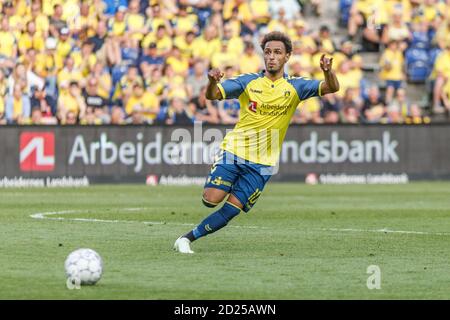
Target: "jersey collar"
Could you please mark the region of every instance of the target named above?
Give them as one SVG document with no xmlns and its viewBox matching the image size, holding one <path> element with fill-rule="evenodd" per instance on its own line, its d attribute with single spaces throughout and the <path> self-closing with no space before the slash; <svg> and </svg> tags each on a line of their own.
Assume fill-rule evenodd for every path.
<svg viewBox="0 0 450 320">
<path fill-rule="evenodd" d="M 262 78 L 266 78 L 267 81 L 275 83 L 278 82 L 283 79 L 288 79 L 289 76 L 288 75 L 285 71 L 283 74 L 283 77 L 275 81 L 271 81 L 270 79 L 265 76 L 265 71 L 267 70 L 263 69 L 260 73 L 260 75 Z"/>
</svg>

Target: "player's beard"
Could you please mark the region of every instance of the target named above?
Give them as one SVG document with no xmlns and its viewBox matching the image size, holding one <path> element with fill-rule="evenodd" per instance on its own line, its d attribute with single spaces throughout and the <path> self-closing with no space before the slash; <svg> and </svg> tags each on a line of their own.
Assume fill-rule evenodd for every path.
<svg viewBox="0 0 450 320">
<path fill-rule="evenodd" d="M 276 66 L 270 67 L 268 63 L 266 66 L 266 68 L 267 72 L 272 75 L 276 75 L 281 71 L 284 66 L 285 65 L 280 66 L 274 65 Z"/>
<path fill-rule="evenodd" d="M 271 75 L 275 75 L 280 71 L 283 66 L 281 66 L 277 63 L 276 62 L 272 62 L 272 66 L 269 65 L 271 64 L 270 62 L 266 62 L 266 68 L 267 72 L 271 74 Z"/>
</svg>

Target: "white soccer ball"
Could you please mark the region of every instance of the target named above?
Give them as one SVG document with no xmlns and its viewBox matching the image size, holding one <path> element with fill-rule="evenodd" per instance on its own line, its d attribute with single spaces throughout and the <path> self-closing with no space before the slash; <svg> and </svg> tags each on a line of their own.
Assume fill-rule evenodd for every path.
<svg viewBox="0 0 450 320">
<path fill-rule="evenodd" d="M 93 285 L 97 283 L 100 279 L 102 275 L 103 269 L 103 264 L 102 259 L 99 254 L 95 251 L 91 249 L 86 248 L 82 248 L 76 250 L 69 254 L 65 261 L 65 270 L 67 278 L 74 284 L 83 285 Z"/>
</svg>

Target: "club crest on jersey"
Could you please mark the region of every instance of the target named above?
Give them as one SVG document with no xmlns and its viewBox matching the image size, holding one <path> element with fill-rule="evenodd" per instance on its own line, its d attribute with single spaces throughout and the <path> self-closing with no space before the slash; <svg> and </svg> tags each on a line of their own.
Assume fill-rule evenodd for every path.
<svg viewBox="0 0 450 320">
<path fill-rule="evenodd" d="M 290 97 L 291 92 L 289 91 L 285 91 L 284 93 L 284 97 Z"/>
<path fill-rule="evenodd" d="M 257 111 L 257 102 L 253 101 L 249 101 L 248 108 L 251 112 L 256 113 Z"/>
</svg>

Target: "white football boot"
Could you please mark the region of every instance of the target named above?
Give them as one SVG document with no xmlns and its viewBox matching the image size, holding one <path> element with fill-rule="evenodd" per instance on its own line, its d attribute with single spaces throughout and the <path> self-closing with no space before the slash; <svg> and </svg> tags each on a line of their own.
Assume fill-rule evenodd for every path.
<svg viewBox="0 0 450 320">
<path fill-rule="evenodd" d="M 190 245 L 191 241 L 188 239 L 184 237 L 181 237 L 177 239 L 174 245 L 173 249 L 181 253 L 188 254 L 192 254 L 195 252 L 191 250 Z"/>
</svg>

